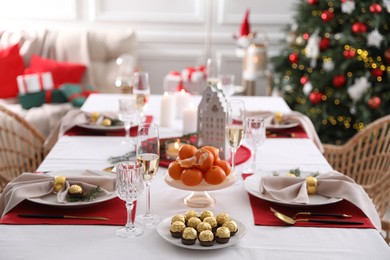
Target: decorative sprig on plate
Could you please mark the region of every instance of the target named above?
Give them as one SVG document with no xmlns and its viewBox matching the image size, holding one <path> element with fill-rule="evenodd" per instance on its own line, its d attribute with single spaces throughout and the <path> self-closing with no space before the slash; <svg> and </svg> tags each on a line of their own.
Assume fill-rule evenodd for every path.
<svg viewBox="0 0 390 260">
<path fill-rule="evenodd" d="M 96 187 L 92 189 L 88 192 L 80 197 L 70 197 L 68 194 L 66 198 L 67 202 L 88 202 L 94 200 L 101 191 L 101 190 L 100 186 L 96 186 Z"/>
<path fill-rule="evenodd" d="M 292 169 L 289 170 L 287 174 L 287 176 L 298 177 L 302 176 L 301 175 L 301 171 L 298 166 L 298 168 Z M 316 177 L 320 175 L 319 171 L 318 171 L 311 173 L 310 176 Z M 280 173 L 276 171 L 273 171 L 272 175 L 275 176 L 280 176 Z"/>
</svg>

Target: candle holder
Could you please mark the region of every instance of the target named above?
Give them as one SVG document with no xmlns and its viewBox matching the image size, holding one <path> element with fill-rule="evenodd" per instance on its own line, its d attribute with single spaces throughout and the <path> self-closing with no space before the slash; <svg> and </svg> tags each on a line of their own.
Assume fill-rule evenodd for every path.
<svg viewBox="0 0 390 260">
<path fill-rule="evenodd" d="M 170 160 L 176 160 L 176 159 L 178 156 L 178 152 L 181 147 L 185 144 L 188 144 L 188 142 L 178 139 L 173 139 L 165 142 L 165 157 Z"/>
</svg>

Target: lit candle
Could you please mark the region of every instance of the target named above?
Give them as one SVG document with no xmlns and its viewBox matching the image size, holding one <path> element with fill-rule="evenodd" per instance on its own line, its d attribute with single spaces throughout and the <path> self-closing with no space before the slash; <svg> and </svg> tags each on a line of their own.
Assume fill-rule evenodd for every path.
<svg viewBox="0 0 390 260">
<path fill-rule="evenodd" d="M 190 94 L 186 92 L 186 91 L 182 89 L 180 92 L 176 92 L 175 94 L 176 104 L 176 118 L 181 119 L 183 116 L 183 109 L 189 104 L 191 100 L 190 98 Z"/>
<path fill-rule="evenodd" d="M 172 159 L 176 159 L 178 155 L 178 152 L 181 146 L 185 145 L 179 141 L 181 140 L 177 140 L 175 141 L 168 141 L 166 144 L 165 150 L 167 158 Z"/>
<path fill-rule="evenodd" d="M 183 111 L 183 134 L 193 133 L 197 131 L 197 114 L 198 110 L 196 106 L 194 106 L 191 102 L 190 106 L 185 107 Z"/>
<path fill-rule="evenodd" d="M 169 93 L 165 91 L 161 101 L 160 118 L 160 126 L 165 127 L 171 127 L 173 124 L 175 117 L 175 97 L 171 95 L 167 94 Z"/>
</svg>

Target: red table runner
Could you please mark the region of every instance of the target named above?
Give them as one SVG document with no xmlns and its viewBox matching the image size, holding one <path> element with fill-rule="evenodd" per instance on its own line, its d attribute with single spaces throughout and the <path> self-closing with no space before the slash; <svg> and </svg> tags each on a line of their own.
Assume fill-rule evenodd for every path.
<svg viewBox="0 0 390 260">
<path fill-rule="evenodd" d="M 49 206 L 35 203 L 25 200 L 0 219 L 0 224 L 16 224 L 20 225 L 25 224 L 25 225 L 40 224 L 67 225 L 115 225 L 122 226 L 126 224 L 127 214 L 125 204 L 126 203 L 117 197 L 110 200 L 93 205 L 83 207 L 71 208 Z M 23 218 L 18 216 L 18 214 L 38 214 L 61 215 L 90 216 L 96 216 L 108 218 L 108 221 L 96 220 L 66 219 L 32 218 Z M 136 207 L 134 207 L 132 217 L 135 218 L 136 211 Z"/>
<path fill-rule="evenodd" d="M 276 218 L 273 212 L 271 212 L 270 207 L 288 216 L 293 216 L 299 212 L 307 211 L 319 213 L 326 213 L 341 214 L 343 213 L 352 215 L 352 218 L 344 219 L 354 221 L 363 222 L 363 225 L 342 225 L 307 222 L 299 222 L 295 224 L 295 226 L 304 227 L 322 227 L 345 228 L 375 228 L 368 217 L 357 207 L 353 204 L 345 200 L 335 203 L 318 206 L 291 206 L 291 207 L 267 201 L 256 197 L 248 193 L 254 219 L 254 225 L 275 226 L 287 226 L 282 221 Z M 243 174 L 244 179 L 252 174 Z M 309 217 L 312 218 L 325 218 L 323 217 Z M 337 218 L 330 218 L 338 220 Z"/>
<path fill-rule="evenodd" d="M 266 130 L 267 136 L 267 138 L 308 138 L 308 136 L 307 134 L 301 126 L 297 126 L 292 128 L 276 129 L 269 130 L 269 129 Z"/>
</svg>

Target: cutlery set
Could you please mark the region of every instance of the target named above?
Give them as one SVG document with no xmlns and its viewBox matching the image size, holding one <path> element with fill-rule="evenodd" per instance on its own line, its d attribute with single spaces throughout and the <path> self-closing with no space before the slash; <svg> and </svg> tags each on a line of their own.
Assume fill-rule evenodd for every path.
<svg viewBox="0 0 390 260">
<path fill-rule="evenodd" d="M 275 215 L 275 216 L 283 222 L 289 225 L 293 225 L 297 223 L 298 222 L 312 222 L 330 224 L 352 225 L 360 225 L 364 224 L 363 222 L 344 220 L 339 220 L 342 218 L 349 218 L 353 217 L 351 215 L 343 214 L 338 214 L 320 213 L 304 212 L 300 212 L 294 215 L 294 217 L 290 217 L 281 213 L 270 207 L 270 209 Z M 340 218 L 338 219 L 320 219 L 312 218 L 314 219 L 304 218 L 299 218 L 297 217 L 301 215 L 312 216 L 320 216 L 329 217 Z"/>
</svg>

